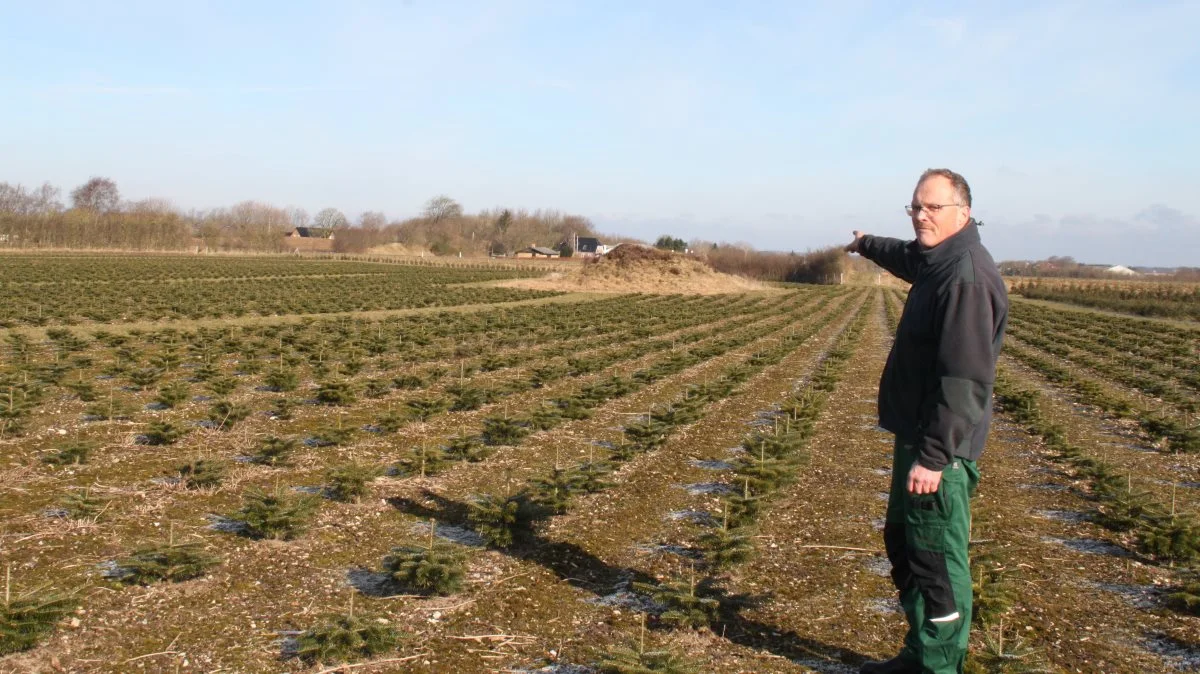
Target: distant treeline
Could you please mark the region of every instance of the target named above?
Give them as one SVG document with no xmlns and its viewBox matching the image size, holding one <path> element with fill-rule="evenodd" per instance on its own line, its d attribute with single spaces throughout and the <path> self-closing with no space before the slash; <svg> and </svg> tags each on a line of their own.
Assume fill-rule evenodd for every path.
<svg viewBox="0 0 1200 674">
<path fill-rule="evenodd" d="M 1053 256 L 1044 260 L 1032 261 L 1002 261 L 998 266 L 1002 275 L 1016 277 L 1098 279 L 1106 279 L 1111 280 L 1132 278 L 1129 274 L 1110 271 L 1108 266 L 1092 265 L 1080 263 L 1070 256 Z M 1200 281 L 1200 268 L 1177 268 L 1173 273 L 1156 273 L 1151 277 L 1155 280 L 1170 280 L 1190 282 Z"/>
<path fill-rule="evenodd" d="M 183 212 L 165 200 L 122 201 L 116 184 L 108 178 L 93 178 L 71 192 L 66 206 L 60 189 L 47 183 L 33 190 L 0 182 L 0 248 L 65 248 L 143 250 L 183 250 L 201 248 L 226 251 L 283 252 L 291 250 L 286 234 L 299 227 L 308 227 L 331 239 L 333 252 L 361 253 L 379 245 L 398 244 L 414 252 L 428 251 L 438 255 L 503 255 L 531 245 L 551 247 L 582 237 L 597 236 L 589 219 L 552 210 L 493 209 L 467 215 L 459 203 L 443 195 L 430 200 L 419 217 L 390 221 L 382 212 L 365 211 L 354 224 L 337 208 L 326 208 L 311 217 L 303 208 L 277 206 L 249 200 L 227 208 Z"/>
<path fill-rule="evenodd" d="M 803 253 L 790 253 L 755 251 L 747 248 L 717 245 L 697 250 L 699 254 L 717 271 L 768 281 L 826 284 L 841 283 L 846 256 L 841 246 Z"/>
<path fill-rule="evenodd" d="M 47 183 L 36 189 L 0 182 L 0 248 L 39 249 L 196 250 L 263 252 L 290 252 L 294 248 L 312 250 L 286 235 L 298 228 L 308 228 L 311 236 L 333 239 L 322 250 L 357 254 L 392 246 L 391 252 L 468 256 L 509 255 L 528 246 L 555 248 L 570 256 L 576 237 L 594 237 L 609 245 L 638 240 L 626 237 L 598 235 L 588 218 L 552 210 L 491 209 L 468 215 L 457 201 L 445 195 L 430 199 L 419 216 L 391 221 L 382 212 L 366 211 L 353 223 L 337 208 L 326 208 L 312 216 L 302 208 L 277 206 L 249 200 L 227 207 L 184 212 L 162 198 L 123 202 L 115 181 L 96 176 L 72 191 L 65 203 L 60 189 Z M 747 245 L 706 243 L 689 247 L 720 271 L 772 282 L 840 283 L 845 255 L 837 248 L 799 254 L 755 251 Z M 676 250 L 688 248 L 682 239 L 660 238 Z"/>
</svg>

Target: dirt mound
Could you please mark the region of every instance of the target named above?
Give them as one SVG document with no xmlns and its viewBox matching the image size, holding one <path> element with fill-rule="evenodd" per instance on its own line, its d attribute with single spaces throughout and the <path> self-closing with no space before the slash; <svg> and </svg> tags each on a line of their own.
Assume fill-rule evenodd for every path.
<svg viewBox="0 0 1200 674">
<path fill-rule="evenodd" d="M 742 292 L 766 289 L 763 284 L 737 276 L 717 272 L 700 260 L 685 255 L 642 246 L 624 245 L 601 257 L 584 260 L 576 267 L 552 273 L 545 277 L 504 282 L 505 286 L 550 290 L 596 292 L 672 294 L 716 294 Z"/>
<path fill-rule="evenodd" d="M 589 262 L 600 264 L 607 263 L 615 263 L 619 266 L 625 266 L 642 262 L 672 262 L 683 257 L 673 252 L 650 247 L 633 245 L 624 245 L 618 247 L 602 257 L 592 258 Z"/>
</svg>

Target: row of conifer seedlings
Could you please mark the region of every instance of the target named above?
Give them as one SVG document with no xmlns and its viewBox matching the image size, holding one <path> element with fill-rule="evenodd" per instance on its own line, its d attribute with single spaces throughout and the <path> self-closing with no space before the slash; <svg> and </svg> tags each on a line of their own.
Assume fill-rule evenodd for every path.
<svg viewBox="0 0 1200 674">
<path fill-rule="evenodd" d="M 481 435 L 464 435 L 450 439 L 444 448 L 417 447 L 390 469 L 393 475 L 433 474 L 453 460 L 481 461 L 490 453 L 490 446 L 515 442 L 526 429 L 548 429 L 561 419 L 582 418 L 589 404 L 598 404 L 606 399 L 605 394 L 616 395 L 625 393 L 628 387 L 615 380 L 604 383 L 601 387 L 585 386 L 577 397 L 556 400 L 554 405 L 537 409 L 526 420 L 488 417 Z M 376 419 L 376 427 L 382 432 L 394 432 L 411 420 L 427 421 L 432 416 L 447 409 L 473 409 L 486 402 L 493 402 L 504 393 L 463 386 L 459 400 L 453 406 L 442 398 L 410 400 L 406 414 L 388 411 Z M 168 479 L 177 480 L 190 489 L 212 488 L 222 483 L 227 467 L 223 462 L 211 458 L 188 461 L 178 466 L 176 476 Z M 254 453 L 243 458 L 246 462 L 271 466 L 283 466 L 299 444 L 297 439 L 268 436 Z M 351 465 L 331 469 L 327 475 L 329 495 L 354 494 L 363 488 L 357 483 L 374 476 L 366 469 Z M 191 431 L 191 427 L 175 422 L 159 420 L 149 424 L 139 440 L 144 445 L 173 445 Z M 43 462 L 55 465 L 76 465 L 86 463 L 95 446 L 93 442 L 78 440 L 69 442 L 42 456 Z M 87 493 L 71 492 L 53 513 L 77 519 L 94 516 L 103 505 Z M 339 414 L 335 424 L 315 431 L 308 442 L 320 446 L 343 445 L 352 439 L 355 429 Z M 226 401 L 218 401 L 210 418 L 218 429 L 228 429 L 251 413 L 242 405 L 231 405 Z M 317 391 L 316 402 L 329 405 L 347 404 L 354 397 L 344 381 L 322 385 Z M 664 364 L 634 374 L 634 382 L 642 383 L 670 373 L 686 363 L 676 353 Z M 577 369 L 547 368 L 537 369 L 527 386 L 544 386 L 559 378 L 583 373 Z M 679 344 L 693 343 L 715 333 L 710 329 L 679 336 Z M 638 355 L 665 346 L 665 342 L 651 340 L 628 355 Z M 170 407 L 183 400 L 173 385 L 160 398 L 170 394 Z M 694 356 L 711 357 L 713 351 L 704 347 L 695 350 Z M 276 418 L 288 418 L 288 411 L 276 409 Z M 481 398 L 469 406 L 461 400 Z M 511 386 L 505 392 L 516 392 Z"/>
<path fill-rule="evenodd" d="M 601 492 L 612 485 L 606 478 L 623 463 L 661 447 L 674 430 L 699 419 L 707 405 L 730 395 L 755 372 L 777 362 L 826 325 L 832 315 L 800 332 L 784 337 L 774 349 L 754 354 L 743 363 L 732 366 L 723 376 L 705 384 L 689 386 L 679 400 L 645 420 L 626 425 L 625 440 L 600 461 L 590 456 L 588 461 L 565 468 L 556 461 L 548 476 L 536 478 L 515 489 L 510 480 L 505 496 L 483 495 L 471 501 L 468 522 L 485 543 L 503 549 L 531 540 L 538 525 L 555 515 L 566 514 L 575 495 Z M 465 548 L 435 537 L 436 523 L 431 521 L 427 545 L 395 547 L 382 561 L 382 571 L 397 589 L 431 595 L 450 595 L 462 589 L 467 560 Z M 396 632 L 380 633 L 378 626 L 363 620 L 351 625 L 349 616 L 329 616 L 322 624 L 299 637 L 296 653 L 327 663 L 383 654 L 396 647 Z M 629 657 L 656 657 L 653 651 L 620 649 L 603 656 L 599 667 L 602 672 L 629 672 Z M 587 409 L 604 401 L 584 398 L 579 405 Z M 621 387 L 607 392 L 623 396 L 634 389 Z M 664 662 L 680 663 L 675 655 L 663 652 Z M 691 359 L 682 359 L 667 368 L 673 371 Z M 635 388 L 639 388 L 657 377 L 644 378 Z M 353 643 L 351 648 L 340 647 L 344 643 Z"/>
<path fill-rule="evenodd" d="M 1200 616 L 1200 576 L 1196 565 L 1200 562 L 1200 525 L 1193 514 L 1177 511 L 1173 484 L 1170 504 L 1157 500 L 1149 491 L 1135 487 L 1132 473 L 1122 473 L 1110 463 L 1092 456 L 1068 440 L 1065 429 L 1047 418 L 1040 408 L 1038 391 L 1019 388 L 1010 377 L 1001 375 L 997 380 L 996 396 L 1004 411 L 1052 450 L 1051 460 L 1068 466 L 1078 478 L 1086 479 L 1091 503 L 1090 520 L 1117 534 L 1124 547 L 1146 560 L 1176 569 L 1180 575 L 1180 584 L 1166 595 L 1166 606 L 1182 612 Z"/>
<path fill-rule="evenodd" d="M 561 414 L 532 414 L 530 419 L 486 418 L 481 435 L 452 437 L 444 451 L 421 446 L 393 467 L 393 473 L 406 474 L 429 470 L 441 459 L 484 460 L 492 446 L 517 443 L 540 425 L 548 429 L 569 418 L 588 418 L 590 409 L 765 335 L 769 328 L 754 329 L 693 352 L 679 352 L 628 379 L 616 377 L 584 386 L 578 394 L 554 401 Z M 493 496 L 480 498 L 472 507 L 472 521 L 478 533 L 495 546 L 508 547 L 523 528 L 554 512 L 563 512 L 569 492 L 604 489 L 603 476 L 612 469 L 611 463 L 590 461 L 567 471 L 557 468 L 543 486 L 563 500 L 558 510 L 548 501 L 535 502 L 526 489 L 501 500 Z M 219 527 L 253 538 L 289 540 L 301 535 L 320 505 L 317 494 L 288 492 L 277 483 L 272 491 L 252 486 L 244 496 L 243 507 L 229 518 L 217 518 Z M 128 556 L 102 565 L 105 577 L 117 582 L 143 585 L 161 581 L 177 582 L 202 576 L 220 561 L 196 541 L 176 542 L 172 531 L 167 542 L 140 547 Z M 298 637 L 295 653 L 303 658 L 331 661 L 351 655 L 368 656 L 395 647 L 395 630 L 352 614 L 332 617 Z M 0 617 L 0 653 L 31 648 L 77 605 L 77 592 L 64 593 L 45 587 L 28 591 L 6 606 Z M 424 548 L 397 548 L 383 562 L 384 570 L 397 586 L 433 594 L 445 594 L 435 587 L 456 591 L 461 584 L 463 552 L 437 544 Z M 368 491 L 367 484 L 382 472 L 375 467 L 350 464 L 329 469 L 324 495 L 335 500 L 356 501 Z M 666 440 L 660 429 L 672 420 L 683 424 L 687 403 L 626 429 L 632 440 L 613 454 L 651 450 Z M 180 467 L 181 480 L 187 488 L 215 487 L 224 475 L 223 463 L 201 458 Z M 78 518 L 97 517 L 107 504 L 86 491 L 72 493 L 63 504 L 64 515 Z M 296 441 L 271 437 L 251 460 L 279 466 L 294 447 Z M 698 405 L 705 392 L 730 395 L 733 383 L 716 381 L 689 392 Z M 83 444 L 61 450 L 61 460 L 68 461 L 74 453 L 87 454 Z M 792 345 L 803 339 L 793 335 L 780 341 Z M 817 311 L 834 298 L 826 296 Z"/>
<path fill-rule="evenodd" d="M 452 397 L 436 396 L 411 398 L 398 412 L 390 405 L 369 427 L 381 433 L 390 433 L 413 421 L 427 421 L 434 415 L 447 411 L 468 411 L 496 401 L 504 396 L 543 386 L 563 377 L 589 374 L 612 362 L 635 358 L 676 345 L 693 343 L 720 333 L 721 327 L 710 326 L 678 335 L 670 340 L 655 338 L 601 351 L 589 357 L 579 356 L 568 358 L 565 365 L 550 362 L 534 368 L 529 378 L 510 380 L 496 387 L 471 386 L 464 383 L 465 367 L 460 372 L 459 382 L 446 388 Z M 320 381 L 314 389 L 313 403 L 341 408 L 354 404 L 361 392 L 372 398 L 382 397 L 390 389 L 419 389 L 448 373 L 444 369 L 435 367 L 423 378 L 410 374 L 397 377 L 390 384 L 376 380 L 368 381 L 365 389 L 348 380 Z M 226 432 L 253 414 L 248 405 L 221 399 L 213 403 L 203 424 Z M 159 419 L 149 423 L 139 442 L 149 445 L 171 445 L 192 430 L 187 424 Z M 339 414 L 336 424 L 317 429 L 310 440 L 320 446 L 344 445 L 352 439 L 358 428 L 343 423 L 343 417 Z M 100 420 L 126 419 L 132 415 L 133 409 L 125 400 L 115 398 L 111 390 L 107 400 L 98 400 L 87 409 L 92 418 Z M 174 409 L 191 398 L 188 383 L 177 380 L 161 387 L 155 402 L 160 409 Z M 15 424 L 32 408 L 29 386 L 25 385 L 20 396 L 13 398 L 13 386 L 9 392 L 15 403 L 8 405 L 0 396 L 0 428 L 9 423 L 8 412 L 13 412 Z M 290 392 L 297 388 L 299 381 L 294 371 L 279 369 L 268 374 L 264 380 L 268 388 L 277 392 Z M 269 414 L 276 420 L 290 420 L 297 403 L 285 397 L 276 400 Z M 219 377 L 214 380 L 203 379 L 214 393 L 226 396 L 230 391 L 227 385 L 233 379 Z M 58 458 L 51 454 L 47 462 L 58 463 Z"/>
<path fill-rule="evenodd" d="M 1004 546 L 998 545 L 994 539 L 980 538 L 979 534 L 986 531 L 991 523 L 990 513 L 973 503 L 970 549 L 970 570 L 972 581 L 972 625 L 978 628 L 972 636 L 978 647 L 971 650 L 964 668 L 964 674 L 1041 674 L 1054 671 L 1046 668 L 1043 650 L 1028 644 L 1018 630 L 1006 630 L 1005 621 L 1020 598 L 1018 589 L 1021 585 L 1021 566 L 1006 558 Z"/>
<path fill-rule="evenodd" d="M 1071 326 L 1071 319 L 1035 312 L 1023 318 L 1010 317 L 1009 327 L 1010 333 L 1053 355 L 1096 372 L 1149 396 L 1159 398 L 1185 412 L 1195 413 L 1200 402 L 1195 396 L 1200 390 L 1200 373 L 1196 369 L 1196 355 L 1192 349 L 1182 354 L 1171 353 L 1174 349 L 1140 344 L 1141 339 L 1137 336 L 1094 332 L 1100 325 L 1089 322 L 1086 326 Z"/>
<path fill-rule="evenodd" d="M 1086 402 L 1117 418 L 1134 420 L 1145 434 L 1160 445 L 1165 451 L 1184 453 L 1200 452 L 1200 429 L 1194 416 L 1189 420 L 1187 416 L 1178 418 L 1158 413 L 1111 391 L 1093 380 L 1080 376 L 1071 369 L 1054 363 L 1036 353 L 1030 348 L 1015 344 L 1006 345 L 1006 352 L 1041 374 L 1054 384 L 1067 388 Z M 1035 343 L 1026 338 L 1027 343 Z"/>
<path fill-rule="evenodd" d="M 547 430 L 566 420 L 588 418 L 591 409 L 611 399 L 628 394 L 644 385 L 675 373 L 706 358 L 714 357 L 752 336 L 748 334 L 691 350 L 672 354 L 655 365 L 637 372 L 629 379 L 615 377 L 586 385 L 575 395 L 555 399 L 551 405 L 539 407 L 525 418 L 511 418 L 506 414 L 486 417 L 480 434 L 463 434 L 450 438 L 444 447 L 418 445 L 387 470 L 392 476 L 433 475 L 455 461 L 479 462 L 487 458 L 495 446 L 516 444 L 533 430 Z M 254 537 L 287 539 L 299 534 L 297 528 L 282 525 L 292 520 L 284 518 L 277 523 L 255 515 L 260 509 L 285 506 L 287 494 L 255 489 L 248 492 L 245 512 L 237 513 L 236 520 L 245 524 L 240 530 Z M 326 474 L 324 494 L 334 500 L 353 501 L 366 492 L 366 484 L 384 471 L 373 467 L 348 464 L 329 469 Z M 228 470 L 225 462 L 210 458 L 199 458 L 180 464 L 170 479 L 189 489 L 205 489 L 219 486 Z M 50 514 L 76 519 L 93 518 L 106 507 L 105 502 L 87 491 L 71 491 Z M 299 444 L 298 439 L 268 436 L 245 461 L 270 466 L 284 466 Z M 44 462 L 56 464 L 84 464 L 95 445 L 76 440 L 43 457 Z M 187 432 L 187 428 L 168 422 L 154 422 L 147 431 L 144 442 L 153 445 L 172 445 Z M 343 444 L 351 429 L 339 419 L 338 426 L 316 432 L 320 444 Z M 423 407 L 412 412 L 427 419 L 434 411 Z M 306 513 L 307 509 L 299 508 L 298 513 Z"/>
<path fill-rule="evenodd" d="M 722 523 L 696 537 L 687 575 L 657 583 L 633 583 L 634 591 L 647 597 L 657 609 L 655 621 L 667 627 L 690 629 L 710 628 L 719 622 L 724 611 L 736 610 L 741 601 L 722 586 L 722 575 L 750 558 L 755 524 L 773 499 L 795 480 L 795 471 L 809 459 L 806 448 L 815 430 L 815 423 L 831 392 L 836 388 L 846 364 L 853 355 L 873 302 L 863 304 L 815 368 L 807 383 L 778 406 L 770 430 L 750 432 L 743 440 L 738 455 L 733 461 L 733 486 L 741 488 L 723 495 L 720 512 L 706 519 Z M 601 672 L 616 674 L 639 674 L 643 672 L 682 674 L 696 671 L 697 666 L 669 650 L 646 650 L 643 636 L 635 645 L 615 649 L 601 665 Z"/>
<path fill-rule="evenodd" d="M 240 354 L 234 368 L 242 375 L 269 370 L 262 378 L 263 389 L 283 394 L 298 389 L 301 374 L 295 367 L 307 358 L 312 363 L 312 375 L 319 380 L 329 380 L 332 374 L 354 377 L 366 364 L 362 357 L 369 354 L 385 358 L 395 337 L 383 333 L 381 326 L 377 334 L 360 335 L 341 330 L 342 346 L 335 337 L 327 349 L 323 337 L 320 346 L 299 341 L 294 334 L 275 331 L 280 345 L 268 347 L 275 354 L 276 366 L 270 366 L 261 357 L 261 345 L 247 356 L 245 340 L 231 335 L 221 338 L 201 328 L 189 348 L 199 363 L 193 363 L 187 377 L 223 399 L 239 387 L 239 377 L 222 374 L 217 365 L 217 346 L 227 355 L 231 349 Z M 34 344 L 22 334 L 12 334 L 5 337 L 16 371 L 0 374 L 0 408 L 0 437 L 22 433 L 29 415 L 48 398 L 47 387 L 57 385 L 88 404 L 85 411 L 90 420 L 130 419 L 136 411 L 126 396 L 115 396 L 116 384 L 112 379 L 106 396 L 82 375 L 85 368 L 92 367 L 95 359 L 90 355 L 70 355 L 88 348 L 88 342 L 67 330 L 51 328 L 47 335 L 54 349 L 54 363 L 32 362 Z M 173 346 L 181 336 L 175 331 L 163 330 L 165 334 L 148 336 L 167 345 L 143 367 L 136 367 L 142 357 L 129 343 L 129 335 L 96 332 L 96 340 L 114 348 L 113 362 L 101 369 L 107 377 L 127 376 L 132 390 L 141 391 L 158 384 L 159 394 L 153 402 L 161 409 L 172 409 L 192 398 L 187 381 L 180 379 L 159 383 L 171 371 L 185 366 L 184 358 Z M 435 364 L 424 376 L 410 373 L 393 379 L 370 379 L 362 389 L 369 398 L 383 397 L 390 389 L 417 389 L 449 373 Z M 534 357 L 538 349 L 529 349 L 513 354 L 493 354 L 472 365 L 471 371 L 490 371 L 518 365 L 525 356 Z M 222 399 L 213 405 L 207 421 L 226 430 L 246 416 L 229 413 L 230 402 Z M 410 330 L 400 336 L 401 344 L 429 343 L 430 338 L 421 339 Z M 684 313 L 673 325 L 693 325 L 703 318 Z M 67 356 L 80 377 L 69 378 Z M 569 344 L 544 347 L 549 355 L 559 348 L 571 348 Z M 460 377 L 466 373 L 466 360 L 460 362 Z M 346 350 L 344 363 L 333 358 Z M 332 404 L 348 403 L 343 396 Z M 243 404 L 235 409 L 247 412 Z M 527 329 L 513 334 L 529 334 Z"/>
</svg>

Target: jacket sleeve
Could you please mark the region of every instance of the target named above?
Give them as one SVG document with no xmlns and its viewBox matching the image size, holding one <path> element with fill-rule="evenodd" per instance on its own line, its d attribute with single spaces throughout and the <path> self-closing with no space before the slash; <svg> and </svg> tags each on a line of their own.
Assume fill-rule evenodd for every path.
<svg viewBox="0 0 1200 674">
<path fill-rule="evenodd" d="M 923 411 L 921 444 L 917 461 L 930 470 L 940 471 L 952 460 L 956 449 L 969 442 L 976 427 L 983 419 L 990 401 L 995 375 L 995 359 L 993 353 L 996 310 L 996 299 L 984 283 L 962 282 L 951 286 L 937 308 L 939 332 L 934 373 L 937 386 Z"/>
<path fill-rule="evenodd" d="M 908 242 L 895 238 L 866 235 L 860 241 L 858 247 L 859 253 L 882 267 L 892 274 L 908 282 L 913 282 L 916 276 L 914 261 L 908 253 Z"/>
</svg>

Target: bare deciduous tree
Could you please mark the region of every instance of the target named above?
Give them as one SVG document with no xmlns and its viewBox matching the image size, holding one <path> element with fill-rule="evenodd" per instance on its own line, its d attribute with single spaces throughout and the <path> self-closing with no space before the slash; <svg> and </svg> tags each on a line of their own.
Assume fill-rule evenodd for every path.
<svg viewBox="0 0 1200 674">
<path fill-rule="evenodd" d="M 374 211 L 368 211 L 361 214 L 359 220 L 359 225 L 363 230 L 374 231 L 382 230 L 387 224 L 387 218 L 382 212 Z"/>
<path fill-rule="evenodd" d="M 339 209 L 332 208 L 326 208 L 317 213 L 313 222 L 314 226 L 320 228 L 330 231 L 347 227 L 349 223 L 346 217 Z"/>
<path fill-rule="evenodd" d="M 290 226 L 291 218 L 286 211 L 267 204 L 255 201 L 244 201 L 232 207 L 229 214 L 235 226 L 244 231 L 253 230 L 278 233 L 284 231 Z"/>
<path fill-rule="evenodd" d="M 429 200 L 426 205 L 424 212 L 425 217 L 433 221 L 435 224 L 447 219 L 456 218 L 463 216 L 463 209 L 460 204 L 448 196 L 444 195 L 439 195 Z"/>
<path fill-rule="evenodd" d="M 92 177 L 88 182 L 76 188 L 71 194 L 72 204 L 76 208 L 89 211 L 96 214 L 102 214 L 116 211 L 120 203 L 120 195 L 116 183 L 110 179 L 103 177 Z"/>
<path fill-rule="evenodd" d="M 305 209 L 298 207 L 290 207 L 285 210 L 287 210 L 293 227 L 303 227 L 308 225 L 309 221 L 309 214 Z"/>
<path fill-rule="evenodd" d="M 58 188 L 46 182 L 36 190 L 27 192 L 23 186 L 0 183 L 0 213 L 46 216 L 63 211 L 63 206 L 59 199 L 61 193 Z"/>
</svg>

